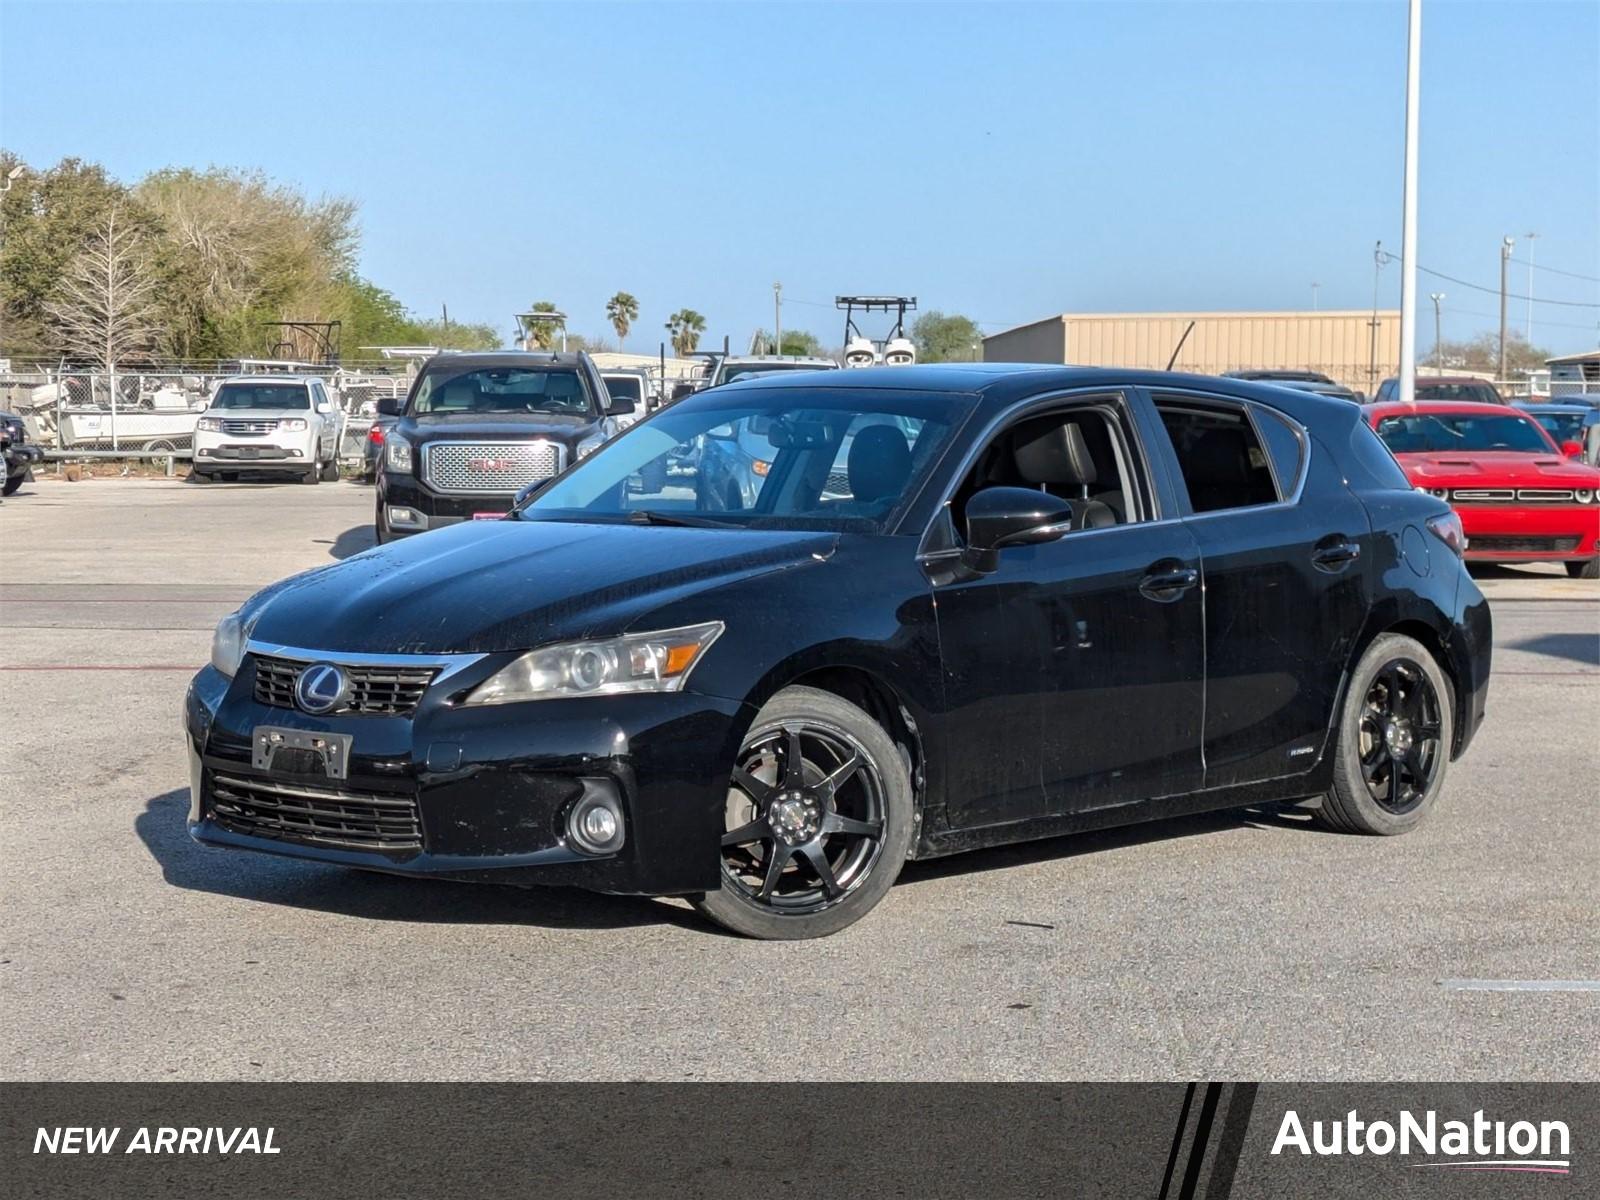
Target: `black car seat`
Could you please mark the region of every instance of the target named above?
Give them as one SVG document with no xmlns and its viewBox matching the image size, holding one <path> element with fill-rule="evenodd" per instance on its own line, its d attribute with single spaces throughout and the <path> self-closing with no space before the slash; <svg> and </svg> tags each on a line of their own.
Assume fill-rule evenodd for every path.
<svg viewBox="0 0 1600 1200">
<path fill-rule="evenodd" d="M 1047 425 L 1043 429 L 1018 430 L 1012 448 L 1016 471 L 1026 483 L 1050 492 L 1072 505 L 1074 528 L 1102 528 L 1117 524 L 1117 515 L 1107 503 L 1090 498 L 1090 488 L 1098 480 L 1098 472 L 1080 427 L 1074 422 Z"/>
<path fill-rule="evenodd" d="M 852 498 L 859 504 L 881 507 L 898 499 L 904 491 L 911 474 L 912 458 L 909 445 L 904 434 L 897 426 L 875 425 L 861 429 L 853 436 L 847 459 L 847 474 Z"/>
<path fill-rule="evenodd" d="M 478 391 L 470 379 L 456 379 L 445 384 L 434 407 L 437 412 L 464 412 L 473 410 L 478 402 Z"/>
</svg>

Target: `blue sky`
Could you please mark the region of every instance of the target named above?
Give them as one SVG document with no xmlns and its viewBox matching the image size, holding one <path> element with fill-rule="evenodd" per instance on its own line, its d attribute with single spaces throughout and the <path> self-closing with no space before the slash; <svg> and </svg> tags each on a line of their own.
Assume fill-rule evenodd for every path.
<svg viewBox="0 0 1600 1200">
<path fill-rule="evenodd" d="M 984 321 L 986 333 L 1061 311 L 1309 308 L 1315 281 L 1323 309 L 1371 307 L 1374 240 L 1399 251 L 1405 13 L 1403 0 L 1246 3 L 749 3 L 39 4 L 0 0 L 0 144 L 39 165 L 69 154 L 101 161 L 126 181 L 166 164 L 258 167 L 278 179 L 361 202 L 363 271 L 416 310 L 511 327 L 509 314 L 537 297 L 558 301 L 580 333 L 604 330 L 603 301 L 618 288 L 635 292 L 644 308 L 629 348 L 653 350 L 668 312 L 693 306 L 738 344 L 771 320 L 771 282 L 784 281 L 786 323 L 840 341 L 832 297 L 842 291 L 902 292 Z M 1419 262 L 1476 284 L 1497 285 L 1499 238 L 1537 230 L 1536 263 L 1600 278 L 1600 3 L 1425 1 Z M 1558 351 L 1592 348 L 1600 338 L 1600 307 L 1535 306 L 1535 340 Z M 1422 276 L 1421 292 L 1445 291 L 1446 337 L 1495 327 L 1498 297 Z M 1538 271 L 1534 295 L 1600 305 L 1600 283 Z M 1384 269 L 1381 302 L 1398 304 L 1398 265 Z M 1513 264 L 1512 292 L 1527 291 L 1527 268 Z M 1512 302 L 1513 327 L 1526 325 L 1526 305 Z M 1432 343 L 1431 310 L 1418 341 Z"/>
</svg>

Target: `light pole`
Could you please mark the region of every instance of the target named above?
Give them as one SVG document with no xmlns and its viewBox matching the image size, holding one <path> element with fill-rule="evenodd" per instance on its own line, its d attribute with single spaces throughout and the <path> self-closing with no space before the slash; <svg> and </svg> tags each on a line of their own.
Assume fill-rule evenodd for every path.
<svg viewBox="0 0 1600 1200">
<path fill-rule="evenodd" d="M 1401 273 L 1401 310 L 1399 384 L 1399 398 L 1405 402 L 1414 402 L 1416 365 L 1416 265 L 1421 15 L 1421 0 L 1409 0 L 1408 48 L 1404 151 Z"/>
<path fill-rule="evenodd" d="M 1320 288 L 1320 283 L 1313 281 L 1310 285 L 1312 294 L 1313 306 L 1313 312 L 1319 311 L 1318 293 Z"/>
<path fill-rule="evenodd" d="M 1436 374 L 1443 375 L 1442 338 L 1441 304 L 1446 293 L 1437 292 L 1429 294 L 1435 309 L 1435 328 L 1436 332 L 1435 345 L 1435 358 Z"/>
<path fill-rule="evenodd" d="M 778 355 L 782 355 L 781 324 L 781 294 L 782 286 L 781 282 L 774 282 L 773 287 L 775 308 L 774 353 Z"/>
<path fill-rule="evenodd" d="M 1371 319 L 1369 323 L 1370 338 L 1369 347 L 1369 394 L 1374 394 L 1376 390 L 1376 375 L 1377 332 L 1379 327 L 1378 312 L 1380 276 L 1384 258 L 1381 240 L 1375 244 L 1374 257 L 1375 266 L 1374 277 L 1374 293 Z"/>
<path fill-rule="evenodd" d="M 1507 367 L 1507 298 L 1508 264 L 1516 241 L 1512 236 L 1508 235 L 1503 238 L 1501 249 L 1499 328 L 1498 343 L 1498 368 L 1497 379 L 1502 382 L 1506 379 Z"/>
<path fill-rule="evenodd" d="M 1540 235 L 1534 232 L 1530 232 L 1524 235 L 1527 242 L 1528 256 L 1527 339 L 1531 346 L 1533 340 L 1534 268 L 1534 241 Z"/>
</svg>

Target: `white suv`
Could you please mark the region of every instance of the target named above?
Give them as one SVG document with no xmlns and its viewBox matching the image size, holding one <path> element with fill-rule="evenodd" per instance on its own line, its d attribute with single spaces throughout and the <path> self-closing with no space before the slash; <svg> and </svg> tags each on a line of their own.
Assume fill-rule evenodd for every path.
<svg viewBox="0 0 1600 1200">
<path fill-rule="evenodd" d="M 338 479 L 338 454 L 344 416 L 330 399 L 322 380 L 285 375 L 255 375 L 222 381 L 196 427 L 193 454 L 193 476 L 204 482 L 219 476 L 234 477 L 239 471 L 292 471 L 306 484 Z"/>
</svg>

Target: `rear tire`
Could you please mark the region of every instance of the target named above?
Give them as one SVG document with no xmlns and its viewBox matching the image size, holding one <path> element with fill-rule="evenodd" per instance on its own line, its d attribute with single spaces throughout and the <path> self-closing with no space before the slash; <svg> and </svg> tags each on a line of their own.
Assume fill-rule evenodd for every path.
<svg viewBox="0 0 1600 1200">
<path fill-rule="evenodd" d="M 387 543 L 391 538 L 384 516 L 384 507 L 380 500 L 376 507 L 374 516 L 375 538 L 376 544 L 381 545 Z"/>
<path fill-rule="evenodd" d="M 322 465 L 321 477 L 324 482 L 337 482 L 340 478 L 340 470 L 337 458 L 330 460 Z"/>
<path fill-rule="evenodd" d="M 723 840 L 720 890 L 700 896 L 695 907 L 725 928 L 756 939 L 787 940 L 821 937 L 844 929 L 875 907 L 896 880 L 910 849 L 914 826 L 914 800 L 906 762 L 888 733 L 862 709 L 831 693 L 797 685 L 781 691 L 762 708 L 745 739 L 730 778 Z"/>
<path fill-rule="evenodd" d="M 1448 678 L 1430 652 L 1414 639 L 1393 633 L 1380 635 L 1363 655 L 1352 677 L 1342 708 L 1335 746 L 1334 785 L 1315 814 L 1321 826 L 1341 832 L 1396 836 L 1418 826 L 1438 799 L 1446 776 L 1453 739 L 1453 694 Z"/>
<path fill-rule="evenodd" d="M 1600 579 L 1600 555 L 1588 560 L 1579 562 L 1568 561 L 1564 564 L 1568 576 L 1572 578 L 1591 580 Z"/>
</svg>

